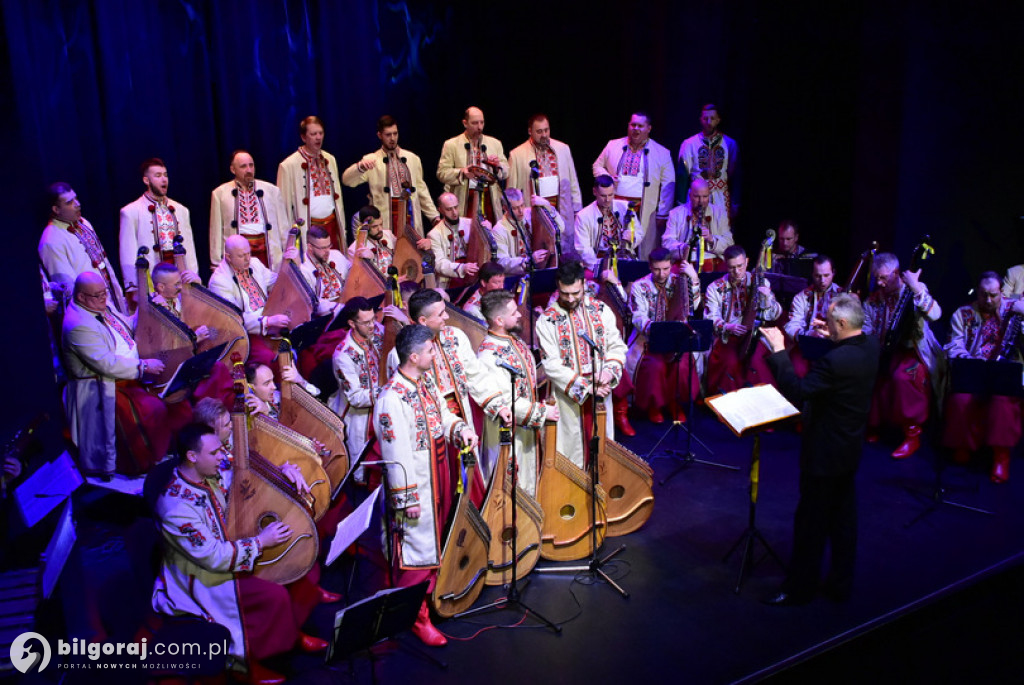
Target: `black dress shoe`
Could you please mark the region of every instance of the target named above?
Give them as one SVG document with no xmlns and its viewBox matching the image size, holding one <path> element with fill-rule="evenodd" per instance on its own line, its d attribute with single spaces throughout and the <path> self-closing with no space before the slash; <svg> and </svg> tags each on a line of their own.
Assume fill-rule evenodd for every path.
<svg viewBox="0 0 1024 685">
<path fill-rule="evenodd" d="M 763 603 L 770 606 L 798 606 L 808 604 L 812 598 L 808 596 L 795 595 L 784 592 L 779 592 L 763 600 Z"/>
</svg>

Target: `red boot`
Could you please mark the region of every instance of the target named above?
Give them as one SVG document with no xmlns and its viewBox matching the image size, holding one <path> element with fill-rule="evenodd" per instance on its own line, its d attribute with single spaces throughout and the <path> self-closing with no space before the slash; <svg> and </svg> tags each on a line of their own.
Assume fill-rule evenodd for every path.
<svg viewBox="0 0 1024 685">
<path fill-rule="evenodd" d="M 636 436 L 636 432 L 630 424 L 627 415 L 628 409 L 628 405 L 625 398 L 621 399 L 615 398 L 613 402 L 615 421 L 615 429 L 628 437 Z"/>
<path fill-rule="evenodd" d="M 999 484 L 1007 482 L 1009 477 L 1009 472 L 1010 452 L 1008 447 L 993 447 L 993 466 L 991 474 L 991 478 L 992 482 Z"/>
<path fill-rule="evenodd" d="M 920 447 L 920 437 L 922 430 L 920 426 L 907 426 L 904 431 L 904 441 L 892 454 L 892 458 L 897 459 L 903 459 L 908 457 L 915 453 Z"/>
<path fill-rule="evenodd" d="M 412 629 L 413 634 L 417 636 L 424 644 L 434 647 L 439 647 L 447 644 L 447 640 L 443 634 L 431 623 L 427 601 L 428 600 L 424 600 Z"/>
<path fill-rule="evenodd" d="M 248 682 L 252 685 L 278 685 L 285 682 L 285 677 L 278 673 L 267 668 L 255 660 L 249 663 Z"/>
</svg>

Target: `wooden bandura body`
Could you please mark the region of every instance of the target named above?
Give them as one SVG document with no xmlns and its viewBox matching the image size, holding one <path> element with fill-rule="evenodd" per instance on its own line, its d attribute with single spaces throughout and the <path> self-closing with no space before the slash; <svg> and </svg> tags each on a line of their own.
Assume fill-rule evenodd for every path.
<svg viewBox="0 0 1024 685">
<path fill-rule="evenodd" d="M 544 430 L 543 466 L 538 482 L 537 497 L 543 512 L 541 557 L 556 561 L 569 561 L 583 558 L 591 553 L 591 530 L 594 525 L 591 519 L 591 483 L 589 474 L 575 465 L 565 456 L 557 452 L 557 422 L 547 421 Z M 597 546 L 602 545 L 606 532 L 606 495 L 604 489 L 598 484 L 596 511 Z"/>
<path fill-rule="evenodd" d="M 291 528 L 292 535 L 288 540 L 275 546 L 265 547 L 255 565 L 253 574 L 261 579 L 282 584 L 294 582 L 309 572 L 316 560 L 319 549 L 319 540 L 310 508 L 300 501 L 293 485 L 285 480 L 279 469 L 255 453 L 250 452 L 243 390 L 237 376 L 240 371 L 240 361 L 236 370 L 236 400 L 232 414 L 233 444 L 232 481 L 228 496 L 228 517 L 227 536 L 233 540 L 257 536 L 264 527 L 275 521 L 281 521 Z"/>
<path fill-rule="evenodd" d="M 441 616 L 447 618 L 466 610 L 476 601 L 483 589 L 488 565 L 488 556 L 490 544 L 490 531 L 470 498 L 467 485 L 473 481 L 475 458 L 469 453 L 464 453 L 467 488 L 459 497 L 445 541 L 441 555 L 441 562 L 431 600 L 436 612 Z"/>
<path fill-rule="evenodd" d="M 233 356 L 236 352 L 243 361 L 248 359 L 249 351 L 249 339 L 243 323 L 241 310 L 198 283 L 184 284 L 181 296 L 183 321 L 193 330 L 203 325 L 207 326 L 210 335 L 208 339 L 198 344 L 197 352 L 204 352 L 223 343 L 228 343 L 221 360 L 230 370 Z M 175 263 L 180 272 L 186 270 L 185 251 L 181 243 L 182 237 L 178 235 L 175 239 Z"/>
<path fill-rule="evenodd" d="M 536 269 L 556 268 L 559 264 L 558 256 L 560 249 L 557 226 L 549 208 L 542 206 L 534 206 L 532 210 L 532 219 L 531 223 L 532 229 L 530 249 L 534 252 L 541 249 L 546 250 L 550 253 L 544 262 L 539 262 L 534 265 Z"/>
<path fill-rule="evenodd" d="M 250 449 L 260 455 L 272 464 L 279 467 L 288 462 L 298 467 L 311 490 L 311 496 L 305 503 L 309 505 L 314 520 L 319 520 L 329 507 L 331 498 L 331 483 L 323 467 L 318 453 L 311 439 L 271 418 L 261 414 L 257 414 L 252 417 L 252 427 L 248 433 Z"/>
<path fill-rule="evenodd" d="M 606 511 L 608 528 L 607 535 L 613 537 L 628 534 L 640 528 L 650 517 L 654 506 L 653 483 L 653 471 L 646 462 L 622 445 L 606 437 L 606 426 L 605 411 L 602 405 L 598 410 L 599 461 L 598 466 L 599 480 L 607 495 Z"/>
<path fill-rule="evenodd" d="M 512 568 L 512 537 L 516 537 L 516 577 L 521 578 L 531 572 L 540 556 L 541 533 L 543 521 L 543 512 L 538 502 L 515 484 L 518 511 L 514 526 L 512 519 L 513 474 L 511 470 L 510 456 L 512 435 L 508 429 L 501 428 L 501 447 L 481 514 L 490 532 L 490 545 L 488 571 L 485 580 L 485 585 L 502 585 L 511 582 Z"/>
<path fill-rule="evenodd" d="M 270 289 L 264 309 L 264 316 L 283 314 L 287 315 L 293 328 L 310 321 L 318 303 L 316 295 L 305 280 L 298 266 L 292 260 L 287 260 L 281 265 L 275 285 Z"/>
<path fill-rule="evenodd" d="M 408 281 L 423 282 L 422 261 L 422 254 L 416 245 L 416 241 L 425 237 L 418 234 L 415 228 L 410 213 L 414 204 L 405 196 L 398 198 L 391 198 L 392 231 L 396 238 L 396 243 L 392 262 L 400 275 L 404 275 Z"/>
<path fill-rule="evenodd" d="M 140 251 L 136 264 L 138 289 L 137 294 L 138 307 L 135 337 L 140 358 L 145 359 L 158 358 L 165 364 L 164 371 L 155 378 L 155 385 L 161 388 L 169 382 L 181 364 L 195 354 L 196 349 L 194 332 L 181 320 L 168 311 L 150 301 L 148 285 L 149 281 L 148 262 L 145 256 L 149 249 L 144 247 Z M 180 396 L 165 398 L 171 402 L 179 401 L 185 397 L 183 392 Z"/>
</svg>

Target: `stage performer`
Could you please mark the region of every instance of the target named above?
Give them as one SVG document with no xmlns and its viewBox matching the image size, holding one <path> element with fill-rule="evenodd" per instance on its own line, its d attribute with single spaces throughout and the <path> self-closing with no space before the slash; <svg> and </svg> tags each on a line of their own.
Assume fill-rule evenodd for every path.
<svg viewBox="0 0 1024 685">
<path fill-rule="evenodd" d="M 731 245 L 723 254 L 728 273 L 710 284 L 705 293 L 705 318 L 713 321 L 716 335 L 709 358 L 706 385 L 706 390 L 709 395 L 732 391 L 748 385 L 775 382 L 766 364 L 767 348 L 756 339 L 757 331 L 752 332 L 751 350 L 745 358 L 740 345 L 749 329 L 742 322 L 751 297 L 761 298 L 753 305 L 758 308 L 758 318 L 763 322 L 773 322 L 781 316 L 782 310 L 768 284 L 755 288 L 753 282 L 753 274 L 747 271 L 748 259 L 741 245 Z"/>
<path fill-rule="evenodd" d="M 269 268 L 274 269 L 280 264 L 288 230 L 291 224 L 280 190 L 269 182 L 255 178 L 255 167 L 253 157 L 246 150 L 236 150 L 231 157 L 229 169 L 234 178 L 212 190 L 211 199 L 209 240 L 211 268 L 215 270 L 223 258 L 225 239 L 231 235 L 242 235 L 249 241 L 252 254 Z"/>
<path fill-rule="evenodd" d="M 447 403 L 435 393 L 436 386 L 423 382 L 435 364 L 436 347 L 433 332 L 423 325 L 413 324 L 402 329 L 397 336 L 396 345 L 399 368 L 382 389 L 373 413 L 373 428 L 380 441 L 384 461 L 397 461 L 401 466 L 392 465 L 387 470 L 387 497 L 397 521 L 392 558 L 395 585 L 405 587 L 428 581 L 427 595 L 432 591 L 440 561 L 440 539 L 449 514 L 454 494 L 446 442 L 452 445 L 476 447 L 478 439 L 470 425 L 450 411 Z M 429 646 L 442 646 L 448 641 L 431 623 L 428 604 L 425 597 L 412 630 L 419 639 Z"/>
<path fill-rule="evenodd" d="M 736 215 L 739 203 L 730 181 L 735 180 L 738 164 L 738 146 L 734 140 L 719 130 L 720 119 L 717 107 L 713 104 L 707 104 L 702 109 L 700 118 L 701 132 L 683 141 L 677 157 L 677 174 L 680 186 L 684 183 L 684 179 L 690 181 L 701 179 L 707 182 L 712 192 L 711 205 L 725 211 L 728 218 Z"/>
<path fill-rule="evenodd" d="M 503 290 L 505 286 L 505 272 L 498 262 L 491 261 L 483 264 L 478 273 L 478 287 L 462 307 L 465 312 L 484 322 L 484 318 L 481 308 L 481 302 L 484 295 L 493 290 Z"/>
<path fill-rule="evenodd" d="M 646 413 L 652 423 L 660 424 L 664 421 L 663 410 L 667 408 L 673 420 L 686 421 L 686 416 L 681 403 L 699 394 L 699 376 L 693 367 L 699 354 L 684 353 L 676 362 L 673 354 L 648 352 L 646 348 L 652 322 L 668 321 L 669 307 L 679 287 L 688 288 L 690 311 L 684 311 L 680 320 L 684 322 L 700 303 L 700 283 L 696 271 L 688 261 L 683 261 L 680 275 L 673 274 L 670 253 L 664 248 L 655 248 L 648 257 L 651 273 L 632 283 L 630 290 L 630 303 L 633 314 L 632 323 L 638 334 L 631 343 L 627 357 L 626 370 L 633 377 L 635 406 Z"/>
<path fill-rule="evenodd" d="M 342 295 L 350 267 L 350 261 L 343 253 L 331 247 L 330 237 L 322 226 L 312 226 L 307 230 L 306 259 L 299 264 L 299 268 L 305 280 L 318 298 L 318 304 L 313 316 L 320 316 L 337 311 L 342 305 Z"/>
<path fill-rule="evenodd" d="M 670 151 L 650 138 L 652 128 L 650 117 L 644 112 L 636 111 L 631 116 L 626 137 L 610 140 L 593 164 L 594 179 L 602 175 L 612 176 L 615 186 L 615 198 L 627 201 L 634 214 L 640 218 L 641 229 L 638 233 L 638 258 L 645 259 L 650 251 L 658 245 L 675 198 L 675 171 Z"/>
<path fill-rule="evenodd" d="M 591 395 L 595 394 L 604 404 L 607 414 L 607 439 L 615 439 L 611 394 L 622 378 L 627 348 L 618 331 L 613 313 L 603 303 L 589 295 L 584 288 L 584 269 L 582 263 L 571 261 L 559 266 L 557 272 L 557 300 L 545 310 L 536 323 L 535 332 L 542 354 L 542 362 L 559 410 L 557 450 L 582 469 L 593 424 Z M 591 342 L 597 347 L 597 365 L 594 369 Z"/>
<path fill-rule="evenodd" d="M 459 216 L 459 198 L 455 195 L 447 191 L 439 197 L 438 202 L 441 213 L 441 220 L 437 222 L 428 234 L 430 240 L 435 262 L 434 266 L 437 286 L 442 289 L 447 287 L 452 278 L 471 278 L 477 275 L 479 265 L 470 261 L 467 252 L 467 247 L 473 227 L 471 218 Z M 491 223 L 484 219 L 483 226 L 484 230 L 491 230 Z"/>
<path fill-rule="evenodd" d="M 953 450 L 953 459 L 958 463 L 968 463 L 972 453 L 986 446 L 991 448 L 993 461 L 990 479 L 997 484 L 1008 481 L 1010 454 L 1021 438 L 1021 398 L 995 395 L 986 397 L 964 393 L 951 393 L 946 400 L 943 445 Z M 1024 315 L 1024 300 L 1005 298 L 1001 292 L 999 275 L 993 271 L 987 271 L 980 275 L 975 302 L 961 307 L 952 315 L 949 343 L 945 347 L 948 357 L 993 360 L 999 354 L 1007 335 L 1019 338 L 1019 324 L 1008 329 L 1008 317 Z M 1009 342 L 1012 358 L 1019 362 L 1021 357 L 1019 345 Z"/>
<path fill-rule="evenodd" d="M 84 271 L 75 280 L 72 303 L 67 308 L 62 330 L 63 363 L 68 379 L 64 394 L 64 403 L 72 441 L 78 449 L 79 466 L 85 475 L 109 481 L 118 466 L 115 426 L 115 407 L 118 382 L 140 380 L 146 376 L 161 374 L 165 367 L 160 359 L 139 359 L 137 346 L 132 336 L 132 322 L 108 305 L 108 289 L 106 280 L 94 271 Z M 153 455 L 132 455 L 138 462 L 155 461 L 165 457 L 172 433 L 166 425 L 168 417 L 167 408 L 160 399 L 148 394 L 140 385 L 122 383 L 122 391 L 130 393 L 140 408 L 141 428 L 150 433 Z"/>
<path fill-rule="evenodd" d="M 576 213 L 582 209 L 582 195 L 571 151 L 568 145 L 551 137 L 551 130 L 548 116 L 542 113 L 535 113 L 528 120 L 528 139 L 510 152 L 509 159 L 509 175 L 507 192 L 512 189 L 518 189 L 526 202 L 532 205 L 534 197 L 546 199 L 561 218 L 564 226 L 574 226 Z M 565 233 L 563 228 L 561 249 L 565 254 L 572 251 L 572 236 Z"/>
<path fill-rule="evenodd" d="M 494 224 L 491 233 L 497 246 L 498 261 L 507 275 L 521 275 L 527 271 L 529 266 L 528 250 L 532 247 L 524 243 L 516 227 L 517 220 L 527 236 L 532 236 L 532 213 L 526 213 L 524 205 L 524 195 L 518 188 L 510 188 L 505 192 L 508 202 L 500 220 Z M 533 202 L 539 206 L 546 206 L 551 210 L 561 235 L 565 234 L 565 225 L 561 216 L 554 212 L 549 201 L 545 197 L 534 196 Z M 532 250 L 532 257 L 535 263 L 543 263 L 549 255 L 548 249 Z"/>
<path fill-rule="evenodd" d="M 168 197 L 169 178 L 166 166 L 160 158 L 149 158 L 140 165 L 140 171 L 146 190 L 139 198 L 120 209 L 120 259 L 125 289 L 130 299 L 134 299 L 134 293 L 137 288 L 135 266 L 140 245 L 151 249 L 146 256 L 151 270 L 159 262 L 174 262 L 174 238 L 180 235 L 184 242 L 186 270 L 182 275 L 185 282 L 199 281 L 198 266 L 188 208 Z"/>
<path fill-rule="evenodd" d="M 840 287 L 834 283 L 834 269 L 831 259 L 824 255 L 818 255 L 813 259 L 811 285 L 795 295 L 791 303 L 789 317 L 784 326 L 784 331 L 790 342 L 788 346 L 793 367 L 799 377 L 805 377 L 810 367 L 809 362 L 799 349 L 798 342 L 800 336 L 827 337 L 827 331 L 824 327 L 826 313 L 833 298 L 841 292 Z"/>
<path fill-rule="evenodd" d="M 393 234 L 399 235 L 406 222 L 406 217 L 392 214 L 392 209 L 399 207 L 396 201 L 407 196 L 412 205 L 413 230 L 422 238 L 426 235 L 426 226 L 430 226 L 438 214 L 425 182 L 420 158 L 409 150 L 399 147 L 399 128 L 396 120 L 391 115 L 384 115 L 377 121 L 377 136 L 381 143 L 381 148 L 363 156 L 361 160 L 347 168 L 341 177 L 345 186 L 356 187 L 364 183 L 369 183 L 369 200 L 379 211 L 384 223 Z"/>
<path fill-rule="evenodd" d="M 376 206 L 369 205 L 360 209 L 355 218 L 356 233 L 346 252 L 351 260 L 359 258 L 369 259 L 381 274 L 386 274 L 388 267 L 392 265 L 396 243 L 396 237 L 389 228 L 385 228 L 381 213 Z M 423 250 L 430 250 L 430 241 L 427 237 L 417 242 L 417 247 Z M 364 226 L 367 233 L 363 246 L 359 247 L 359 232 Z"/>
<path fill-rule="evenodd" d="M 50 203 L 50 219 L 42 234 L 38 247 L 38 255 L 44 270 L 44 277 L 52 292 L 59 289 L 54 298 L 58 303 L 68 299 L 77 277 L 85 271 L 93 271 L 101 275 L 107 288 L 111 307 L 125 316 L 129 315 L 129 307 L 124 295 L 122 287 L 94 228 L 82 215 L 81 206 L 76 193 L 68 183 L 55 182 L 46 189 Z"/>
<path fill-rule="evenodd" d="M 152 604 L 155 611 L 174 616 L 191 615 L 225 626 L 231 637 L 229 652 L 237 667 L 248 671 L 249 681 L 256 683 L 282 683 L 286 679 L 258 662 L 297 647 L 306 653 L 326 650 L 327 642 L 300 632 L 301 616 L 297 616 L 287 589 L 283 586 L 250 575 L 265 547 L 280 544 L 290 539 L 292 531 L 286 524 L 276 521 L 269 523 L 258 536 L 228 541 L 226 534 L 231 476 L 230 462 L 224 459 L 222 442 L 213 428 L 204 424 L 192 424 L 183 428 L 179 436 L 180 454 L 178 465 L 156 501 L 155 509 L 164 540 L 164 559 L 153 589 Z"/>
<path fill-rule="evenodd" d="M 800 496 L 794 519 L 794 539 L 792 555 L 786 578 L 779 592 L 768 599 L 766 603 L 777 606 L 801 604 L 811 600 L 817 590 L 826 541 L 831 545 L 831 567 L 824 586 L 829 596 L 838 601 L 849 600 L 853 587 L 857 533 L 855 479 L 862 452 L 866 425 L 879 358 L 878 341 L 863 332 L 864 312 L 857 297 L 841 293 L 832 300 L 825 318 L 833 348 L 813 363 L 807 377 L 800 379 L 789 362 L 783 335 L 777 328 L 765 329 L 764 334 L 773 350 L 768 362 L 785 397 L 801 408 L 804 423 L 800 456 Z"/>
<path fill-rule="evenodd" d="M 945 356 L 929 325 L 941 317 L 941 306 L 930 294 L 926 285 L 920 281 L 920 270 L 899 272 L 899 259 L 892 253 L 878 253 L 873 260 L 872 271 L 876 286 L 865 302 L 865 333 L 877 335 L 884 342 L 902 293 L 909 288 L 912 296 L 910 334 L 900 341 L 886 361 L 884 355 L 875 392 L 869 424 L 868 441 L 877 441 L 880 427 L 892 426 L 902 430 L 903 441 L 891 455 L 895 460 L 909 457 L 919 449 L 922 427 L 929 417 L 931 401 L 938 398 L 945 372 Z"/>
<path fill-rule="evenodd" d="M 639 221 L 627 202 L 616 198 L 615 183 L 611 176 L 601 174 L 595 178 L 593 186 L 594 201 L 582 209 L 576 217 L 573 240 L 574 252 L 594 278 L 599 277 L 600 260 L 610 253 L 612 243 L 617 243 L 620 259 L 635 259 L 640 252 L 640 247 L 644 240 L 644 225 Z"/>
<path fill-rule="evenodd" d="M 444 184 L 445 192 L 454 194 L 457 200 L 457 216 L 473 217 L 475 204 L 469 197 L 479 189 L 486 188 L 482 198 L 483 204 L 482 213 L 492 223 L 496 221 L 501 202 L 500 188 L 495 184 L 487 184 L 476 168 L 482 168 L 492 174 L 500 181 L 508 178 L 509 166 L 500 141 L 483 133 L 485 123 L 483 111 L 476 107 L 470 107 L 465 110 L 462 122 L 465 131 L 444 142 L 437 169 L 437 179 Z"/>
<path fill-rule="evenodd" d="M 690 254 L 690 243 L 694 230 L 699 230 L 703 244 L 703 262 L 700 270 L 704 272 L 720 271 L 724 269 L 724 251 L 734 243 L 728 213 L 721 205 L 709 205 L 710 189 L 706 180 L 698 178 L 691 183 L 687 203 L 674 208 L 669 214 L 667 225 L 662 241 L 662 246 L 668 249 L 674 260 L 695 260 L 698 256 Z"/>
<path fill-rule="evenodd" d="M 334 156 L 322 149 L 325 134 L 323 121 L 317 116 L 308 116 L 299 123 L 299 131 L 303 145 L 279 164 L 276 184 L 281 192 L 285 210 L 292 223 L 303 222 L 303 239 L 305 239 L 305 229 L 312 225 L 322 225 L 331 237 L 331 246 L 342 251 L 346 247 L 345 217 L 338 166 Z"/>
<path fill-rule="evenodd" d="M 538 399 L 536 362 L 527 345 L 520 339 L 522 315 L 511 292 L 494 289 L 482 298 L 482 311 L 488 326 L 488 334 L 478 350 L 478 357 L 494 379 L 500 392 L 482 407 L 485 415 L 490 420 L 484 422 L 481 459 L 487 480 L 491 478 L 500 451 L 499 410 L 512 404 L 512 383 L 506 365 L 515 369 L 515 447 L 518 465 L 517 484 L 528 493 L 535 496 L 540 465 L 539 432 L 546 420 L 558 421 L 558 409 L 556 405 L 546 405 Z"/>
</svg>

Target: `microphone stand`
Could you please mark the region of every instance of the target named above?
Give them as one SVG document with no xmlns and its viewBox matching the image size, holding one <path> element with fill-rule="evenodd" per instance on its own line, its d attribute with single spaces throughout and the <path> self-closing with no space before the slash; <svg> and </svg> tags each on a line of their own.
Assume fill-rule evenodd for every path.
<svg viewBox="0 0 1024 685">
<path fill-rule="evenodd" d="M 518 584 L 518 527 L 517 523 L 518 513 L 518 467 L 515 437 L 515 406 L 517 373 L 512 369 L 507 369 L 510 377 L 512 394 L 511 401 L 512 422 L 510 428 L 501 428 L 502 432 L 507 432 L 510 437 L 512 482 L 511 513 L 511 524 L 513 533 L 511 537 L 511 578 L 506 596 L 488 604 L 468 610 L 452 617 L 459 618 L 473 615 L 493 609 L 512 609 L 521 610 L 527 615 L 533 615 L 556 633 L 561 633 L 561 628 L 529 606 L 522 600 Z M 506 474 L 493 473 L 492 479 L 505 478 Z"/>
<path fill-rule="evenodd" d="M 573 566 L 542 568 L 534 569 L 538 572 L 571 572 L 575 573 L 586 572 L 595 580 L 602 579 L 624 598 L 629 598 L 630 594 L 610 577 L 603 568 L 611 559 L 626 549 L 626 545 L 621 545 L 616 549 L 603 557 L 598 557 L 597 522 L 597 489 L 599 485 L 599 458 L 598 417 L 598 398 L 596 390 L 597 378 L 597 362 L 599 350 L 597 346 L 584 338 L 591 349 L 593 390 L 591 394 L 592 410 L 592 433 L 588 446 L 590 484 L 591 488 L 590 499 L 591 521 L 591 553 L 589 562 L 584 566 Z"/>
</svg>

